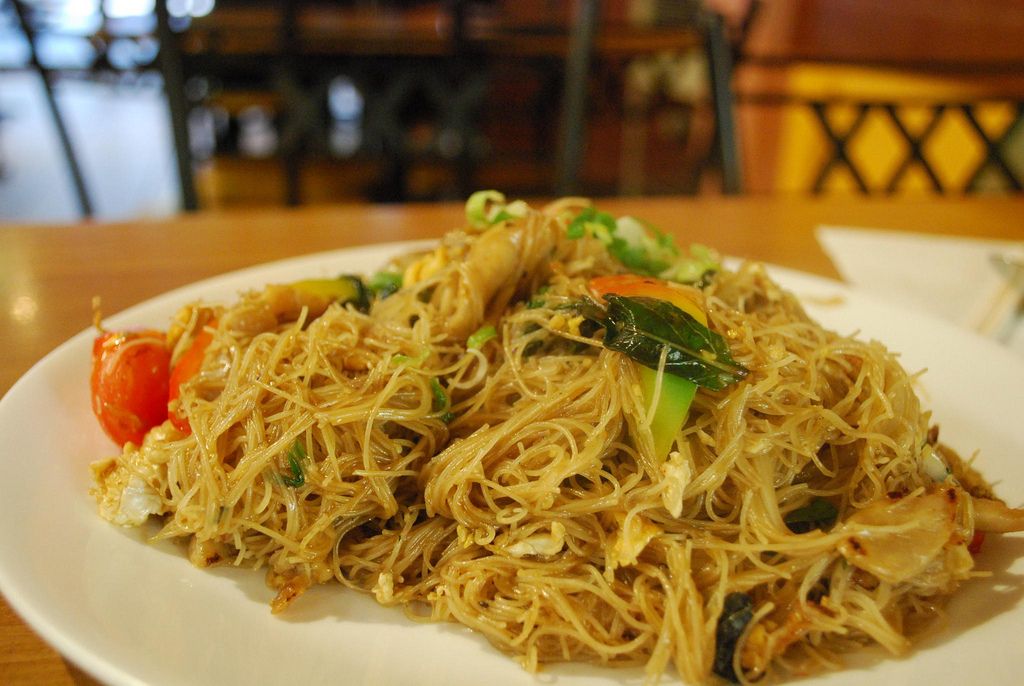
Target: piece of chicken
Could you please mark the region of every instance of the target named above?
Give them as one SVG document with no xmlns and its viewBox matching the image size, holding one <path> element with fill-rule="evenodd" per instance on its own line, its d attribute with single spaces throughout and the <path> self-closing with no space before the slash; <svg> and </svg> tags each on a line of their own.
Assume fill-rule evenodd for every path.
<svg viewBox="0 0 1024 686">
<path fill-rule="evenodd" d="M 533 213 L 513 224 L 501 224 L 474 235 L 457 235 L 406 268 L 403 289 L 375 305 L 372 316 L 380 324 L 406 323 L 410 313 L 429 318 L 433 330 L 443 332 L 448 340 L 462 341 L 485 322 L 496 317 L 515 297 L 525 297 L 546 278 L 546 268 L 559 231 L 565 230 L 556 220 L 540 213 Z"/>
</svg>

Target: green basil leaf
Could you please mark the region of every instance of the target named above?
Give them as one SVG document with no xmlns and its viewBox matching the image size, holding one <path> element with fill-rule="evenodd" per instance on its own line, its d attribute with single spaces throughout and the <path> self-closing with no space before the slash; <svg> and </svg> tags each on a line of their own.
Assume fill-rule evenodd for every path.
<svg viewBox="0 0 1024 686">
<path fill-rule="evenodd" d="M 547 284 L 537 289 L 533 296 L 526 304 L 527 309 L 536 309 L 544 306 L 546 302 L 546 298 L 542 297 L 551 289 Z"/>
<path fill-rule="evenodd" d="M 733 665 L 733 661 L 736 645 L 753 616 L 753 601 L 746 593 L 734 592 L 726 596 L 723 608 L 716 627 L 716 646 L 712 672 L 733 683 L 738 683 L 739 679 Z"/>
<path fill-rule="evenodd" d="M 836 522 L 839 513 L 836 508 L 830 501 L 820 498 L 815 498 L 810 503 L 787 514 L 784 519 L 787 526 L 792 532 L 797 534 L 806 533 L 814 529 L 826 529 Z"/>
<path fill-rule="evenodd" d="M 610 294 L 605 297 L 608 303 L 604 318 L 598 321 L 605 327 L 604 344 L 607 348 L 621 352 L 647 367 L 657 370 L 662 354 L 666 349 L 665 371 L 713 390 L 720 390 L 748 375 L 747 369 L 732 359 L 726 340 L 671 303 L 648 297 L 628 297 Z M 593 318 L 595 305 L 579 309 L 583 315 Z"/>
</svg>

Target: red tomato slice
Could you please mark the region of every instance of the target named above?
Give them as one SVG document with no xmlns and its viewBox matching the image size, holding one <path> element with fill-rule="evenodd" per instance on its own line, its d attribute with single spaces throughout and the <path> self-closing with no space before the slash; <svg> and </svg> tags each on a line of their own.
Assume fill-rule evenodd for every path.
<svg viewBox="0 0 1024 686">
<path fill-rule="evenodd" d="M 205 354 L 207 348 L 213 340 L 211 329 L 216 328 L 217 320 L 212 320 L 196 334 L 192 343 L 179 358 L 170 373 L 168 402 L 177 401 L 180 395 L 180 386 L 195 376 L 201 369 Z M 185 433 L 191 433 L 191 428 L 187 418 L 181 414 L 180 408 L 176 408 L 169 413 L 169 419 L 176 428 Z"/>
<path fill-rule="evenodd" d="M 707 317 L 699 301 L 700 295 L 695 289 L 659 279 L 635 274 L 619 274 L 592 278 L 588 285 L 591 292 L 598 297 L 613 294 L 629 297 L 648 297 L 667 301 L 690 315 L 703 325 L 707 326 Z"/>
<path fill-rule="evenodd" d="M 109 437 L 122 446 L 129 441 L 139 444 L 150 429 L 166 421 L 170 358 L 165 335 L 160 331 L 147 330 L 135 332 L 109 332 L 101 335 L 94 340 L 91 382 L 92 409 L 100 424 Z"/>
</svg>

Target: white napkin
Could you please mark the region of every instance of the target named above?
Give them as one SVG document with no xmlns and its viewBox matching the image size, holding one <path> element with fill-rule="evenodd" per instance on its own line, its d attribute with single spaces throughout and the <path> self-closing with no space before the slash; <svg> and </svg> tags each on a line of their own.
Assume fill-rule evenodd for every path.
<svg viewBox="0 0 1024 686">
<path fill-rule="evenodd" d="M 991 264 L 990 255 L 997 254 L 1024 260 L 1024 242 L 988 240 L 958 237 L 944 237 L 882 230 L 829 226 L 817 228 L 817 238 L 843 279 L 860 290 L 902 307 L 929 312 L 963 327 L 993 338 L 1024 356 L 1024 325 L 1019 316 L 1020 293 L 1011 288 L 1007 279 Z"/>
</svg>

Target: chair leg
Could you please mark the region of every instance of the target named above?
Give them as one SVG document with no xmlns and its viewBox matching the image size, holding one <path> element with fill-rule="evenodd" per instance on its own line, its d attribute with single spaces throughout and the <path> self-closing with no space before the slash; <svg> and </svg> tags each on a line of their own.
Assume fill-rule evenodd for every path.
<svg viewBox="0 0 1024 686">
<path fill-rule="evenodd" d="M 159 63 L 170 114 L 181 198 L 182 208 L 187 211 L 198 210 L 198 202 L 193 173 L 191 151 L 189 143 L 187 125 L 188 109 L 184 89 L 184 81 L 181 58 L 174 35 L 170 29 L 166 0 L 156 0 L 156 11 L 158 24 L 159 56 Z"/>
<path fill-rule="evenodd" d="M 708 58 L 713 107 L 716 125 L 715 143 L 722 170 L 722 189 L 727 194 L 739 194 L 742 190 L 742 179 L 734 116 L 733 99 L 731 90 L 732 56 L 726 35 L 723 19 L 717 14 L 709 13 L 706 36 L 706 50 Z"/>
<path fill-rule="evenodd" d="M 84 218 L 90 218 L 94 212 L 87 190 L 81 169 L 71 142 L 70 137 L 56 101 L 51 80 L 51 72 L 40 63 L 35 46 L 35 34 L 26 17 L 24 8 L 19 0 L 14 0 L 13 6 L 18 23 L 29 45 L 30 64 L 42 80 L 46 103 L 51 115 L 58 138 L 69 169 L 80 210 Z"/>
<path fill-rule="evenodd" d="M 570 39 L 565 71 L 560 138 L 560 156 L 556 181 L 556 189 L 559 195 L 568 195 L 578 192 L 580 170 L 583 160 L 585 141 L 585 126 L 587 83 L 596 31 L 600 13 L 600 0 L 581 0 Z"/>
</svg>

